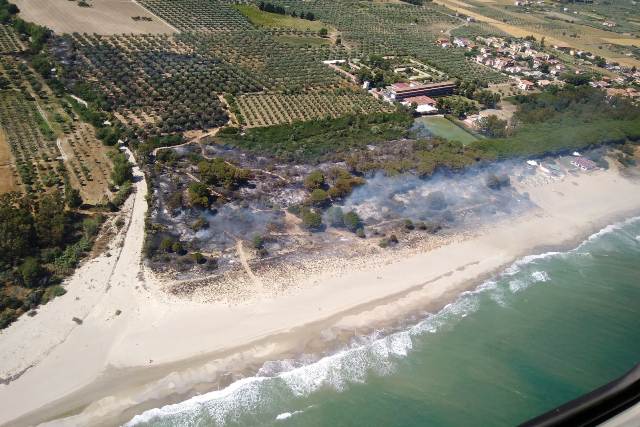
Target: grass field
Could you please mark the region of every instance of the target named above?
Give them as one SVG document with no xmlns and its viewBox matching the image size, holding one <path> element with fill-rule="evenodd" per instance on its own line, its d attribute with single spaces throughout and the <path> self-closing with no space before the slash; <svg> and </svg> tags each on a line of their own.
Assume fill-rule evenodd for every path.
<svg viewBox="0 0 640 427">
<path fill-rule="evenodd" d="M 477 138 L 445 118 L 440 116 L 427 116 L 416 119 L 416 122 L 424 124 L 431 133 L 435 136 L 441 137 L 446 139 L 460 142 L 466 145 L 471 143 L 477 140 Z"/>
<path fill-rule="evenodd" d="M 325 23 L 318 21 L 312 21 L 279 14 L 261 11 L 257 7 L 250 5 L 236 5 L 235 8 L 241 12 L 253 25 L 271 28 L 291 28 L 299 30 L 305 30 L 318 31 L 322 28 L 326 28 L 330 32 L 334 31 L 335 29 Z"/>
</svg>

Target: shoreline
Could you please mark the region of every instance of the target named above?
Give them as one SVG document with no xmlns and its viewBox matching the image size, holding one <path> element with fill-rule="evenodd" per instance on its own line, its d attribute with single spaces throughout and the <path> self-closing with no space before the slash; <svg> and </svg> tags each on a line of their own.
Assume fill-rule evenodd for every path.
<svg viewBox="0 0 640 427">
<path fill-rule="evenodd" d="M 21 377 L 7 385 L 0 386 L 0 400 L 9 405 L 0 416 L 0 424 L 27 425 L 66 416 L 71 418 L 56 420 L 49 425 L 112 425 L 126 422 L 146 409 L 184 400 L 192 396 L 232 382 L 241 377 L 227 373 L 247 374 L 261 365 L 261 361 L 283 359 L 309 349 L 335 348 L 352 337 L 377 328 L 397 325 L 428 310 L 434 312 L 524 256 L 561 248 L 572 248 L 606 226 L 640 213 L 639 182 L 622 177 L 616 170 L 567 177 L 563 181 L 528 189 L 531 199 L 541 208 L 502 224 L 492 225 L 475 237 L 447 245 L 372 269 L 342 275 L 310 277 L 295 293 L 233 306 L 218 303 L 206 304 L 173 301 L 169 304 L 154 296 L 150 277 L 133 284 L 120 281 L 121 286 L 107 293 L 88 316 L 88 320 Z M 114 304 L 128 304 L 116 327 L 105 327 L 104 317 Z M 35 390 L 43 374 L 53 377 L 48 386 Z M 88 352 L 84 355 L 73 354 L 83 343 Z M 71 365 L 80 378 L 69 378 Z M 0 337 L 0 347 L 7 342 L 3 333 Z M 328 332 L 334 339 L 322 340 Z M 35 321 L 40 315 L 18 325 Z M 591 203 L 585 204 L 585 197 L 591 197 Z M 105 332 L 106 336 L 90 337 Z M 94 354 L 98 348 L 105 353 Z"/>
</svg>

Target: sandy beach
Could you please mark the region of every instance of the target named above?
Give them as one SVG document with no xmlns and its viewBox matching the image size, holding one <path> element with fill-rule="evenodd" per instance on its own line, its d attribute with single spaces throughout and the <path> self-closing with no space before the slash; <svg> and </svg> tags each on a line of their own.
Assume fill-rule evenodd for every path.
<svg viewBox="0 0 640 427">
<path fill-rule="evenodd" d="M 569 175 L 563 179 L 513 184 L 539 207 L 524 215 L 478 230 L 472 237 L 451 239 L 447 245 L 387 262 L 362 263 L 354 272 L 331 269 L 303 279 L 295 289 L 277 296 L 267 296 L 256 289 L 255 296 L 241 303 L 200 303 L 168 297 L 153 274 L 145 269 L 141 260 L 147 187 L 141 172 L 136 168 L 136 191 L 124 207 L 128 220 L 121 235 L 115 238 L 107 253 L 86 262 L 66 284 L 67 294 L 40 308 L 36 317 L 24 316 L 0 334 L 0 425 L 121 425 L 142 411 L 210 390 L 258 367 L 263 361 L 295 355 L 304 349 L 320 349 L 341 336 L 358 333 L 393 324 L 415 312 L 438 310 L 462 291 L 475 287 L 486 277 L 523 256 L 574 245 L 609 224 L 640 213 L 640 181 L 622 176 L 616 169 Z M 82 318 L 82 324 L 73 323 L 72 317 Z"/>
</svg>

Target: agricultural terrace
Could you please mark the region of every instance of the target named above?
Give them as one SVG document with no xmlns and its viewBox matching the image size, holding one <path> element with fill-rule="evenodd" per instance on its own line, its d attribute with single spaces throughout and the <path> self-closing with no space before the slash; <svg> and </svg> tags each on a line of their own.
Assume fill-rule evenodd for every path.
<svg viewBox="0 0 640 427">
<path fill-rule="evenodd" d="M 315 0 L 302 3 L 295 0 L 284 0 L 276 2 L 291 11 L 299 9 L 301 4 L 321 21 L 332 25 L 340 32 L 342 43 L 351 48 L 351 57 L 364 57 L 374 54 L 386 56 L 411 56 L 424 63 L 435 67 L 453 77 L 465 80 L 479 80 L 485 82 L 500 82 L 506 79 L 503 75 L 479 64 L 467 60 L 462 49 L 442 49 L 434 43 L 445 32 L 463 24 L 462 20 L 454 15 L 449 9 L 429 3 L 421 6 L 399 3 L 376 3 L 348 0 L 337 2 L 329 0 Z"/>
<path fill-rule="evenodd" d="M 378 100 L 365 92 L 342 91 L 338 90 L 333 92 L 322 92 L 303 94 L 250 94 L 239 97 L 237 101 L 243 120 L 249 127 L 266 126 L 331 117 L 335 118 L 349 113 L 366 114 L 380 112 L 391 112 L 395 108 L 391 105 Z"/>
<path fill-rule="evenodd" d="M 107 35 L 125 33 L 129 34 L 148 33 L 175 33 L 175 29 L 158 18 L 134 1 L 108 0 L 88 0 L 89 7 L 82 7 L 76 1 L 44 0 L 13 0 L 20 10 L 20 17 L 24 20 L 42 25 L 60 34 L 65 33 L 82 32 L 97 33 Z"/>
<path fill-rule="evenodd" d="M 19 39 L 18 35 L 12 27 L 5 25 L 0 24 L 0 53 L 4 54 L 24 52 L 25 48 L 23 44 Z"/>
</svg>

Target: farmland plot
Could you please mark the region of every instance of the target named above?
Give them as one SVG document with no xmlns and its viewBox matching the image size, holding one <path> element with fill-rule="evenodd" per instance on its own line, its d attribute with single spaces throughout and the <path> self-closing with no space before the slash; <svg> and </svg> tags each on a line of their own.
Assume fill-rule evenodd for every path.
<svg viewBox="0 0 640 427">
<path fill-rule="evenodd" d="M 19 39 L 18 35 L 13 28 L 7 25 L 0 24 L 0 53 L 4 54 L 11 53 L 17 53 L 21 52 L 25 50 L 23 43 Z"/>
<path fill-rule="evenodd" d="M 225 2 L 217 1 L 183 0 L 166 1 L 162 0 L 141 0 L 141 4 L 149 10 L 182 31 L 205 31 L 210 32 L 250 29 L 252 27 L 248 20 L 236 9 L 230 4 Z"/>
<path fill-rule="evenodd" d="M 0 192 L 22 189 L 26 193 L 35 197 L 51 189 L 70 185 L 79 190 L 84 201 L 90 203 L 98 203 L 109 194 L 109 177 L 112 165 L 106 153 L 114 148 L 105 147 L 96 137 L 93 127 L 80 121 L 69 106 L 65 109 L 60 102 L 26 64 L 6 55 L 0 59 L 2 75 L 9 82 L 8 87 L 0 91 L 0 177 L 3 183 Z"/>
<path fill-rule="evenodd" d="M 5 132 L 7 141 L 13 153 L 21 181 L 27 193 L 38 193 L 49 187 L 53 187 L 62 184 L 65 171 L 64 166 L 59 158 L 60 154 L 56 145 L 55 136 L 42 117 L 32 101 L 28 101 L 22 93 L 10 90 L 0 93 L 0 125 Z"/>
<path fill-rule="evenodd" d="M 10 147 L 7 142 L 4 132 L 0 129 L 0 194 L 7 192 L 19 190 L 19 185 L 17 172 Z"/>
<path fill-rule="evenodd" d="M 134 126 L 141 124 L 148 132 L 177 132 L 186 130 L 216 127 L 226 122 L 227 117 L 216 95 L 238 81 L 240 89 L 259 90 L 262 86 L 253 77 L 216 59 L 192 53 L 193 47 L 164 36 L 145 35 L 129 36 L 102 36 L 86 35 L 65 36 L 73 51 L 60 53 L 62 59 L 76 54 L 80 58 L 67 68 L 70 78 L 76 81 L 94 81 L 104 97 L 103 107 L 130 120 L 129 125 Z"/>
<path fill-rule="evenodd" d="M 276 36 L 262 30 L 247 30 L 223 32 L 183 33 L 176 36 L 156 35 L 134 35 L 104 36 L 81 34 L 64 36 L 55 50 L 69 84 L 89 81 L 102 95 L 104 108 L 115 113 L 117 117 L 127 125 L 141 129 L 150 134 L 169 133 L 214 128 L 227 122 L 227 114 L 217 96 L 226 92 L 235 96 L 266 91 L 290 94 L 333 90 L 342 88 L 355 89 L 352 83 L 323 64 L 322 60 L 346 54 L 343 47 L 318 45 L 294 44 L 279 41 Z M 307 33 L 291 30 L 290 34 Z M 325 115 L 331 115 L 332 111 L 325 111 Z"/>
<path fill-rule="evenodd" d="M 61 0 L 12 0 L 20 10 L 20 16 L 27 21 L 36 23 L 47 27 L 58 33 L 85 32 L 103 34 L 136 33 L 173 33 L 177 31 L 133 1 L 109 0 L 89 0 L 90 7 L 80 7 L 75 1 Z M 145 17 L 134 21 L 133 17 Z"/>
<path fill-rule="evenodd" d="M 265 126 L 332 117 L 336 117 L 347 114 L 366 114 L 378 112 L 389 112 L 393 110 L 393 106 L 378 100 L 365 93 L 355 92 L 340 93 L 332 92 L 287 95 L 279 94 L 250 94 L 239 97 L 237 101 L 243 118 L 249 127 L 260 126 Z"/>
<path fill-rule="evenodd" d="M 59 147 L 67 169 L 72 186 L 79 189 L 84 203 L 96 204 L 102 201 L 109 193 L 109 178 L 112 166 L 107 153 L 116 149 L 105 147 L 96 137 L 93 127 L 85 123 L 79 122 L 74 124 L 74 130 L 61 139 Z"/>
</svg>

